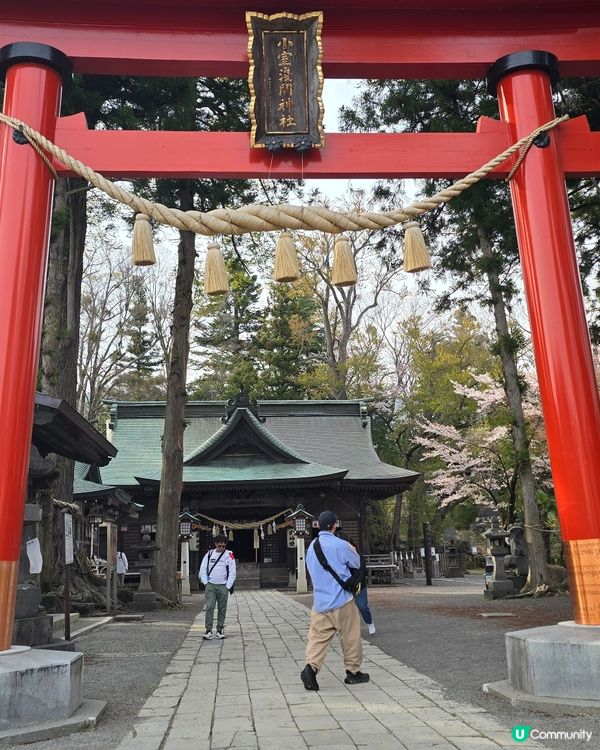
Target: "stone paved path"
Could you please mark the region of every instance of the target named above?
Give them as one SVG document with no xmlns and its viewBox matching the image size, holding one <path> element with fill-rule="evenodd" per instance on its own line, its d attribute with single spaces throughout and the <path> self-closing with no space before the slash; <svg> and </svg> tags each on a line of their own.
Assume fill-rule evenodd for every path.
<svg viewBox="0 0 600 750">
<path fill-rule="evenodd" d="M 292 598 L 276 591 L 239 592 L 230 598 L 224 641 L 203 641 L 203 612 L 198 617 L 169 665 L 161 682 L 139 713 L 133 732 L 119 746 L 119 750 L 179 750 L 188 746 L 198 750 L 250 749 L 265 750 L 346 750 L 358 748 L 383 750 L 497 750 L 524 746 L 511 740 L 510 727 L 503 726 L 481 708 L 445 699 L 440 685 L 365 642 L 363 670 L 370 673 L 370 684 L 349 687 L 342 682 L 345 675 L 339 641 L 335 639 L 319 678 L 321 690 L 317 693 L 305 690 L 298 676 L 304 664 L 304 650 L 309 618 L 308 610 Z M 529 739 L 526 747 L 543 747 Z"/>
</svg>

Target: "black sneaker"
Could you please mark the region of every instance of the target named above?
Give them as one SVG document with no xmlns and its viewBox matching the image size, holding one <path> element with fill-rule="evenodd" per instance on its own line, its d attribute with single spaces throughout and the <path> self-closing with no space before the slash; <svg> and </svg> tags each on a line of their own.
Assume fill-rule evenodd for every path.
<svg viewBox="0 0 600 750">
<path fill-rule="evenodd" d="M 347 684 L 356 684 L 367 683 L 370 679 L 369 674 L 363 673 L 359 671 L 355 673 L 346 670 L 346 677 L 344 681 Z"/>
<path fill-rule="evenodd" d="M 316 673 L 311 665 L 307 664 L 300 674 L 303 683 L 306 690 L 310 690 L 319 691 L 319 687 L 318 683 L 316 679 Z"/>
</svg>

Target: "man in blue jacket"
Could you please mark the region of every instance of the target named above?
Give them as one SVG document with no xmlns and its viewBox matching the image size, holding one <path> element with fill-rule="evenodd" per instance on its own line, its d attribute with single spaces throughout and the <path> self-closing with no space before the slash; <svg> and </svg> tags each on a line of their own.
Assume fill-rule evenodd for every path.
<svg viewBox="0 0 600 750">
<path fill-rule="evenodd" d="M 307 664 L 300 674 L 306 690 L 319 690 L 316 675 L 321 668 L 330 644 L 335 634 L 339 632 L 346 671 L 345 684 L 367 683 L 370 676 L 359 671 L 362 661 L 362 647 L 359 612 L 352 594 L 343 588 L 333 575 L 320 562 L 314 549 L 315 539 L 311 544 L 306 555 L 306 565 L 311 578 L 314 598 L 305 656 Z M 351 569 L 360 569 L 360 557 L 354 548 L 347 542 L 335 536 L 337 517 L 330 511 L 324 511 L 318 518 L 319 531 L 318 540 L 328 564 L 344 582 L 351 576 Z"/>
</svg>

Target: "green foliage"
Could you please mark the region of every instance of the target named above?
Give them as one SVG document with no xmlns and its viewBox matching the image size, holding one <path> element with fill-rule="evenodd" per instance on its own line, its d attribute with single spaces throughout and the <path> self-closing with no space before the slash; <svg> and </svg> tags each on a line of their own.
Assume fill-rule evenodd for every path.
<svg viewBox="0 0 600 750">
<path fill-rule="evenodd" d="M 472 501 L 466 501 L 453 508 L 449 515 L 454 525 L 457 530 L 468 530 L 478 517 L 478 509 L 476 504 Z"/>
<path fill-rule="evenodd" d="M 393 501 L 389 500 L 383 500 L 381 501 L 372 501 L 367 504 L 366 515 L 366 522 L 368 529 L 370 544 L 372 553 L 382 553 L 389 552 L 389 543 L 391 532 L 393 509 Z"/>
<path fill-rule="evenodd" d="M 237 257 L 230 257 L 227 261 L 230 283 L 230 292 L 222 297 L 208 298 L 198 294 L 194 310 L 196 334 L 192 351 L 196 366 L 202 370 L 201 376 L 192 383 L 188 390 L 191 398 L 204 399 L 220 399 L 233 397 L 243 384 L 247 392 L 255 393 L 258 378 L 255 345 L 255 340 L 264 318 L 264 313 L 259 303 L 261 289 L 255 276 L 249 276 Z"/>
<path fill-rule="evenodd" d="M 272 284 L 270 291 L 264 322 L 259 331 L 255 341 L 257 356 L 260 360 L 260 373 L 257 385 L 257 391 L 262 398 L 287 399 L 297 399 L 306 397 L 305 382 L 310 379 L 315 366 L 320 363 L 323 344 L 323 334 L 317 304 L 313 297 L 308 295 L 303 285 Z"/>
</svg>

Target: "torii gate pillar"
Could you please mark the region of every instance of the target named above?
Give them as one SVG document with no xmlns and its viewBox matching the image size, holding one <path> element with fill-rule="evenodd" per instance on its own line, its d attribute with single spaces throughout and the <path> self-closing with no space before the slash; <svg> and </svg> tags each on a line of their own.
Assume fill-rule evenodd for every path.
<svg viewBox="0 0 600 750">
<path fill-rule="evenodd" d="M 600 583 L 596 576 L 600 554 L 600 405 L 571 225 L 564 173 L 556 137 L 550 133 L 549 141 L 531 149 L 511 181 L 512 198 L 544 418 L 562 536 L 565 543 L 575 621 L 584 625 L 600 625 Z M 555 117 L 550 84 L 558 79 L 558 62 L 553 54 L 535 51 L 518 53 L 501 58 L 489 71 L 488 84 L 492 93 L 497 93 L 501 115 L 515 140 Z"/>
<path fill-rule="evenodd" d="M 482 686 L 484 690 L 509 699 L 513 705 L 544 710 L 586 705 L 598 708 L 596 679 L 600 665 L 599 629 L 600 621 L 600 584 L 597 579 L 600 556 L 600 466 L 597 459 L 600 451 L 600 406 L 573 238 L 561 156 L 554 134 L 530 150 L 510 183 L 545 426 L 560 523 L 566 552 L 575 621 L 506 633 L 508 680 Z M 515 139 L 555 117 L 550 83 L 559 76 L 556 57 L 544 52 L 522 52 L 499 59 L 488 74 L 489 89 L 498 95 L 501 116 Z"/>
<path fill-rule="evenodd" d="M 0 270 L 0 453 L 3 457 L 3 467 L 0 483 L 0 651 L 10 649 L 11 643 L 30 446 L 43 307 L 54 178 L 45 163 L 29 145 L 20 145 L 9 128 L 1 128 L 0 136 Z M 15 43 L 0 49 L 0 72 L 6 72 L 5 82 L 4 113 L 26 121 L 49 138 L 53 140 L 59 110 L 63 79 L 71 75 L 71 63 L 62 52 L 43 44 Z"/>
</svg>

